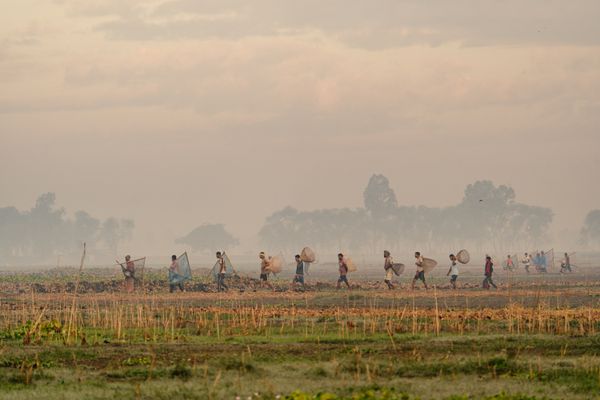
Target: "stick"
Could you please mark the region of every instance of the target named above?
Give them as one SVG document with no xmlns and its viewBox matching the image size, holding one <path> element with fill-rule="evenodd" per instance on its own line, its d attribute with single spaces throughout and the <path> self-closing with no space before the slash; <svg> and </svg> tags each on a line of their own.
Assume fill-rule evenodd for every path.
<svg viewBox="0 0 600 400">
<path fill-rule="evenodd" d="M 76 303 L 78 289 L 81 275 L 84 264 L 86 253 L 86 244 L 84 241 L 83 246 L 83 251 L 81 259 L 80 266 L 76 282 L 75 289 L 73 295 L 72 305 L 67 333 L 67 342 L 69 342 L 70 337 L 72 328 L 74 323 L 75 316 L 75 312 L 77 301 Z"/>
</svg>

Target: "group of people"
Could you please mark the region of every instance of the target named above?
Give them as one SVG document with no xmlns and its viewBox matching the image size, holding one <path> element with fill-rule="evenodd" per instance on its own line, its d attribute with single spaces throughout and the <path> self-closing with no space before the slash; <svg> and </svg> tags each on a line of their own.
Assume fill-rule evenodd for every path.
<svg viewBox="0 0 600 400">
<path fill-rule="evenodd" d="M 269 274 L 273 272 L 272 267 L 272 258 L 267 256 L 265 252 L 259 252 L 260 266 L 259 287 L 274 290 L 273 286 L 269 281 Z M 169 269 L 169 283 L 170 293 L 177 290 L 184 291 L 184 279 L 179 272 L 179 262 L 176 255 L 172 255 Z M 308 271 L 311 262 L 304 261 L 299 253 L 295 255 L 296 267 L 292 284 L 295 289 L 305 290 L 305 275 Z M 226 291 L 230 288 L 226 285 L 227 266 L 224 253 L 220 251 L 216 253 L 217 262 L 215 268 L 217 291 Z M 395 264 L 389 251 L 385 250 L 383 254 L 385 275 L 384 282 L 388 289 L 395 289 L 393 278 L 395 274 L 398 275 L 402 272 L 396 267 L 403 264 Z M 543 273 L 547 272 L 547 261 L 545 252 L 541 251 L 532 257 L 528 252 L 521 261 L 528 274 L 531 266 L 535 266 L 536 270 Z M 336 286 L 339 290 L 344 284 L 347 289 L 352 289 L 347 276 L 349 272 L 348 260 L 344 254 L 338 253 L 338 269 L 339 275 Z M 419 251 L 414 253 L 416 269 L 411 285 L 412 290 L 416 285 L 420 280 L 426 289 L 430 288 L 426 282 L 424 258 Z M 121 264 L 125 278 L 125 288 L 127 292 L 133 292 L 135 279 L 135 264 L 128 254 L 125 258 L 125 263 Z M 486 254 L 484 269 L 484 279 L 481 286 L 486 289 L 497 288 L 493 280 L 494 264 L 490 256 Z M 449 283 L 453 289 L 457 289 L 457 282 L 459 275 L 459 268 L 457 257 L 453 254 L 449 255 L 450 264 L 446 276 L 450 277 Z M 572 272 L 570 257 L 568 253 L 564 253 L 564 257 L 561 263 L 561 273 Z M 504 263 L 504 268 L 513 271 L 516 267 L 516 262 L 510 254 Z"/>
<path fill-rule="evenodd" d="M 530 273 L 530 267 L 533 265 L 536 271 L 540 273 L 547 273 L 547 266 L 548 268 L 546 253 L 543 251 L 535 253 L 535 255 L 527 253 L 525 253 L 522 262 L 527 273 Z M 514 269 L 514 263 L 512 268 L 508 269 Z M 508 258 L 510 259 L 511 257 L 509 254 Z"/>
</svg>

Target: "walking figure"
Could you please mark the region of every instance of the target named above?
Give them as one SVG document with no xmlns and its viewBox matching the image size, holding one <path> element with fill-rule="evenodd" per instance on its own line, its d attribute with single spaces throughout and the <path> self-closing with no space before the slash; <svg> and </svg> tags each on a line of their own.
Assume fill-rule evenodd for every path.
<svg viewBox="0 0 600 400">
<path fill-rule="evenodd" d="M 218 292 L 224 291 L 228 290 L 228 286 L 225 284 L 226 268 L 226 264 L 223 256 L 221 252 L 220 251 L 216 253 L 216 256 L 217 260 L 219 271 L 218 269 L 217 278 L 217 288 Z"/>
<path fill-rule="evenodd" d="M 497 289 L 497 287 L 493 281 L 492 279 L 493 269 L 493 264 L 490 256 L 486 256 L 485 271 L 484 273 L 485 277 L 483 281 L 483 288 L 490 290 L 490 285 Z"/>
</svg>

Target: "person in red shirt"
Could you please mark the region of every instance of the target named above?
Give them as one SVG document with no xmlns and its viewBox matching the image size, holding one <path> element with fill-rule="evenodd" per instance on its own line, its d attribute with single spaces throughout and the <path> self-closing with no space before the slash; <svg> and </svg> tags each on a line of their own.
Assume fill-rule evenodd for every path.
<svg viewBox="0 0 600 400">
<path fill-rule="evenodd" d="M 497 289 L 497 287 L 493 281 L 492 279 L 493 269 L 493 264 L 490 256 L 486 256 L 485 270 L 484 273 L 485 277 L 483 281 L 483 288 L 488 289 L 489 291 L 490 285 Z"/>
</svg>

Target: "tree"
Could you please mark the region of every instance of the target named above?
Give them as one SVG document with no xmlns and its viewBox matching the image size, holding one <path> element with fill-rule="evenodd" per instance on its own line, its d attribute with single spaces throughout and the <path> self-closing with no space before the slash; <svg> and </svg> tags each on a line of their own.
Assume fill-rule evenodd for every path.
<svg viewBox="0 0 600 400">
<path fill-rule="evenodd" d="M 176 243 L 188 245 L 192 248 L 193 251 L 207 251 L 224 250 L 230 247 L 238 245 L 239 241 L 228 232 L 226 230 L 223 224 L 203 224 L 193 230 L 184 237 L 176 239 Z"/>
<path fill-rule="evenodd" d="M 581 239 L 584 244 L 589 245 L 596 247 L 600 244 L 600 209 L 596 209 L 590 211 L 585 218 L 583 226 L 581 230 Z"/>
<path fill-rule="evenodd" d="M 14 207 L 5 207 L 0 209 L 0 255 L 5 259 L 20 255 L 22 253 L 24 244 L 27 242 L 26 237 L 27 237 L 25 229 L 26 225 L 25 220 L 27 218 Z"/>
<path fill-rule="evenodd" d="M 291 207 L 287 207 L 269 216 L 259 234 L 263 242 L 273 248 L 292 250 L 304 244 L 310 244 L 325 250 L 341 249 L 348 245 L 355 251 L 366 250 L 373 252 L 380 251 L 383 246 L 391 250 L 408 247 L 432 250 L 441 246 L 450 249 L 473 246 L 479 251 L 515 249 L 530 246 L 536 247 L 545 239 L 553 217 L 552 211 L 547 208 L 522 204 L 515 201 L 516 193 L 511 187 L 504 185 L 495 186 L 492 181 L 476 181 L 465 188 L 463 200 L 458 205 L 443 208 L 398 206 L 394 191 L 390 187 L 388 179 L 382 175 L 372 175 L 364 192 L 364 208 L 355 210 L 345 209 L 330 209 L 310 211 L 300 211 Z"/>
<path fill-rule="evenodd" d="M 108 248 L 115 256 L 118 252 L 119 244 L 123 241 L 131 239 L 133 230 L 135 226 L 133 220 L 125 219 L 118 220 L 117 218 L 111 217 L 102 223 L 98 237 Z"/>
<path fill-rule="evenodd" d="M 384 218 L 392 214 L 397 207 L 397 201 L 395 193 L 390 187 L 388 178 L 382 175 L 374 174 L 371 177 L 363 194 L 365 209 L 376 219 Z"/>
<path fill-rule="evenodd" d="M 28 222 L 28 235 L 31 242 L 31 253 L 39 259 L 47 259 L 55 250 L 63 245 L 65 237 L 64 234 L 65 223 L 64 218 L 65 211 L 63 208 L 55 209 L 56 194 L 52 193 L 46 193 L 41 195 L 37 198 L 35 207 L 31 209 L 27 216 Z"/>
<path fill-rule="evenodd" d="M 34 206 L 28 211 L 21 212 L 14 207 L 0 208 L 0 254 L 6 261 L 19 257 L 25 257 L 28 261 L 42 261 L 47 262 L 57 254 L 68 254 L 79 251 L 81 242 L 87 242 L 90 251 L 98 241 L 104 242 L 107 247 L 116 252 L 118 245 L 121 241 L 130 239 L 134 228 L 133 220 L 110 218 L 101 224 L 99 220 L 84 211 L 77 211 L 72 219 L 67 216 L 65 210 L 56 206 L 56 195 L 52 193 L 45 193 L 38 197 Z"/>
</svg>

